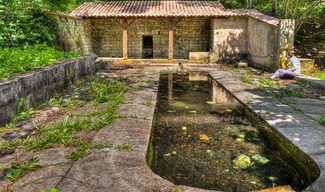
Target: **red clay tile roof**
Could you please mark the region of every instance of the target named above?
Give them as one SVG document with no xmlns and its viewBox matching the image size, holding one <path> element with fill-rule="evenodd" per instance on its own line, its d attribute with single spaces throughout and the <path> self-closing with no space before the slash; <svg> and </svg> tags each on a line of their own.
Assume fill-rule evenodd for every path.
<svg viewBox="0 0 325 192">
<path fill-rule="evenodd" d="M 261 20 L 272 25 L 278 25 L 280 20 L 277 18 L 266 15 L 256 10 L 250 9 L 248 13 L 246 14 L 253 18 Z"/>
<path fill-rule="evenodd" d="M 118 1 L 112 2 L 86 2 L 68 14 L 72 16 L 84 18 L 116 18 L 139 17 L 149 18 L 152 17 L 209 17 L 232 16 L 250 16 L 254 18 L 259 19 L 273 25 L 278 25 L 278 19 L 265 15 L 257 11 L 253 10 L 235 10 L 225 9 L 223 5 L 218 1 L 179 1 L 175 0 L 173 1 Z"/>
<path fill-rule="evenodd" d="M 79 17 L 88 18 L 90 17 L 95 18 L 120 17 L 164 17 L 168 16 L 179 17 L 213 16 L 228 15 L 228 11 L 226 11 L 223 5 L 218 1 L 119 1 L 117 2 L 87 2 L 83 4 L 79 7 L 71 12 L 70 15 L 74 15 Z"/>
</svg>

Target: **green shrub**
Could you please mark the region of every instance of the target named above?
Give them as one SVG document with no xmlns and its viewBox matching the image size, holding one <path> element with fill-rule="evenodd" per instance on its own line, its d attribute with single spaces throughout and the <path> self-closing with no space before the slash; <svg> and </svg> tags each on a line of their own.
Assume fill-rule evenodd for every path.
<svg viewBox="0 0 325 192">
<path fill-rule="evenodd" d="M 22 162 L 20 163 L 16 162 L 10 163 L 10 169 L 4 176 L 4 178 L 8 178 L 12 181 L 18 180 L 17 179 L 22 177 L 26 174 L 37 169 L 41 168 L 42 166 L 36 163 L 40 160 L 39 159 L 37 155 L 36 157 L 35 157 L 31 159 L 26 162 Z"/>
<path fill-rule="evenodd" d="M 25 46 L 22 48 L 0 48 L 0 80 L 5 80 L 12 76 L 12 75 L 16 73 L 30 71 L 37 67 L 42 67 L 50 65 L 57 60 L 62 60 L 68 58 L 78 57 L 79 55 L 75 53 L 71 52 L 61 52 L 52 47 L 50 47 L 44 44 L 40 44 L 32 46 Z"/>
</svg>

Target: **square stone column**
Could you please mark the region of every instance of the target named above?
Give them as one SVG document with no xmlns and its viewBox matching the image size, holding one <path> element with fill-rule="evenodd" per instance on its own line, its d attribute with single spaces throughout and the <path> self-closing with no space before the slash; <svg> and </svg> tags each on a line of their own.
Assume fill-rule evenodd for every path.
<svg viewBox="0 0 325 192">
<path fill-rule="evenodd" d="M 286 54 L 287 51 L 293 51 L 294 49 L 294 37 L 295 21 L 292 19 L 281 19 L 278 26 L 278 43 L 277 50 L 275 50 L 277 54 L 277 57 L 275 58 L 278 58 L 276 62 L 276 66 L 279 67 L 285 68 L 286 66 L 287 61 Z"/>
</svg>

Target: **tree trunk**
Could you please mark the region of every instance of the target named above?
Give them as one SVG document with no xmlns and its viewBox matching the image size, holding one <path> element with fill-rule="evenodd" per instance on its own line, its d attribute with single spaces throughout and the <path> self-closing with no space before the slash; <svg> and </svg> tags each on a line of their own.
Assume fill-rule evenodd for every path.
<svg viewBox="0 0 325 192">
<path fill-rule="evenodd" d="M 272 0 L 272 15 L 276 17 L 278 16 L 278 0 Z"/>
<path fill-rule="evenodd" d="M 247 10 L 248 9 L 252 9 L 253 5 L 253 0 L 245 0 Z"/>
</svg>

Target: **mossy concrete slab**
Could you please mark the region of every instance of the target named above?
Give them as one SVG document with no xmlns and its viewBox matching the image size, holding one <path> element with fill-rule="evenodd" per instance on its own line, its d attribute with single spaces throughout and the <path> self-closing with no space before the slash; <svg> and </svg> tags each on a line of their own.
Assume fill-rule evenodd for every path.
<svg viewBox="0 0 325 192">
<path fill-rule="evenodd" d="M 116 78 L 122 77 L 126 80 L 130 78 L 139 78 L 139 89 L 129 89 L 125 96 L 125 102 L 118 108 L 118 118 L 113 122 L 97 132 L 91 143 L 99 143 L 103 142 L 114 145 L 122 145 L 126 143 L 133 147 L 133 151 L 119 151 L 111 147 L 100 149 L 92 149 L 89 156 L 74 161 L 61 158 L 72 152 L 69 148 L 58 148 L 38 153 L 42 158 L 40 163 L 48 167 L 32 173 L 12 185 L 13 191 L 37 191 L 41 189 L 49 190 L 53 186 L 61 192 L 69 191 L 129 191 L 141 192 L 148 191 L 162 191 L 169 192 L 173 190 L 178 190 L 188 192 L 197 192 L 210 191 L 175 184 L 162 178 L 154 173 L 147 164 L 146 158 L 151 131 L 160 71 L 177 71 L 177 65 L 158 67 L 149 65 L 144 68 L 116 70 Z M 274 128 L 279 135 L 288 140 L 290 144 L 295 146 L 314 161 L 320 169 L 320 176 L 306 191 L 321 192 L 325 190 L 325 126 L 320 125 L 313 119 L 306 115 L 313 108 L 303 108 L 301 112 L 273 98 L 264 96 L 254 90 L 254 86 L 240 81 L 232 72 L 219 70 L 218 66 L 212 65 L 201 66 L 184 64 L 185 69 L 195 71 L 202 70 L 206 71 L 233 95 L 251 111 Z M 10 166 L 4 162 L 16 159 L 27 160 L 36 153 L 24 153 L 22 157 L 18 157 L 13 154 L 0 159 L 0 165 Z M 292 99 L 291 101 L 308 103 L 319 107 L 317 101 Z M 141 83 L 151 79 L 155 83 L 149 87 Z M 129 77 L 134 73 L 139 73 L 138 77 Z M 101 75 L 106 76 L 105 71 L 101 71 Z M 62 166 L 51 166 L 55 163 Z M 0 183 L 2 187 L 8 183 Z"/>
<path fill-rule="evenodd" d="M 275 129 L 278 133 L 286 138 L 300 150 L 311 158 L 312 161 L 316 162 L 320 170 L 320 177 L 313 183 L 310 186 L 306 191 L 315 191 L 320 192 L 325 190 L 325 174 L 324 176 L 325 168 L 325 159 L 323 154 L 325 153 L 325 126 L 321 125 L 308 115 L 308 113 L 319 114 L 324 114 L 323 101 L 319 100 L 298 98 L 300 99 L 292 99 L 285 98 L 282 102 L 270 97 L 266 97 L 261 99 L 252 99 L 255 97 L 246 93 L 255 93 L 251 90 L 252 86 L 243 84 L 233 75 L 219 72 L 212 72 L 211 75 L 228 90 L 240 101 L 246 105 L 252 112 L 257 114 L 260 118 L 264 120 Z M 324 81 L 315 80 L 318 84 L 316 86 L 325 85 Z M 293 103 L 293 107 L 285 104 L 285 100 L 288 103 Z"/>
</svg>

